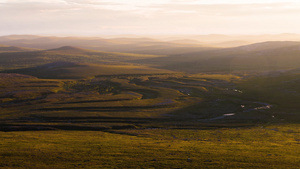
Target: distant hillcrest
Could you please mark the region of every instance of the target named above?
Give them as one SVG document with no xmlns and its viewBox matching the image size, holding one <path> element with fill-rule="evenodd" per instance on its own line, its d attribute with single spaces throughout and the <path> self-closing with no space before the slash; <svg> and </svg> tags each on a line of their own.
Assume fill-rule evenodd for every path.
<svg viewBox="0 0 300 169">
<path fill-rule="evenodd" d="M 0 52 L 0 70 L 12 69 L 19 68 L 23 68 L 34 67 L 42 65 L 54 63 L 53 65 L 57 65 L 57 63 L 83 63 L 104 64 L 114 64 L 124 62 L 130 60 L 134 60 L 138 59 L 147 58 L 157 57 L 159 56 L 151 55 L 136 54 L 126 53 L 106 52 L 87 49 L 71 46 L 64 46 L 57 48 L 45 50 L 28 50 L 22 51 L 23 48 L 5 47 L 1 47 L 13 50 L 9 52 Z M 69 64 L 67 64 L 67 66 L 72 66 Z"/>
<path fill-rule="evenodd" d="M 26 48 L 22 47 L 10 46 L 4 45 L 0 45 L 0 52 L 19 52 L 30 51 L 34 51 L 38 49 Z"/>
<path fill-rule="evenodd" d="M 100 53 L 101 51 L 92 50 L 86 49 L 81 48 L 72 46 L 62 46 L 62 47 L 51 49 L 45 51 L 50 52 L 48 51 L 52 52 L 67 53 L 71 54 L 74 53 L 78 54 L 83 53 L 81 54 L 92 53 Z"/>
<path fill-rule="evenodd" d="M 8 36 L 0 37 L 0 54 L 0 67 L 3 71 L 7 69 L 36 67 L 42 65 L 50 64 L 57 65 L 58 62 L 65 63 L 65 62 L 95 64 L 105 64 L 109 65 L 122 64 L 142 64 L 161 69 L 191 73 L 195 73 L 210 72 L 214 73 L 225 72 L 275 71 L 296 69 L 300 67 L 300 41 L 292 41 L 292 39 L 300 39 L 300 35 L 287 34 L 275 35 L 232 36 L 224 35 L 198 35 L 193 36 L 189 35 L 170 38 L 171 37 L 162 37 L 158 39 L 143 37 L 110 38 L 66 37 L 61 37 L 23 36 Z M 228 46 L 242 44 L 242 45 L 231 47 L 213 47 L 208 44 L 215 44 L 219 39 L 219 45 Z M 258 43 L 247 44 L 252 41 L 256 41 L 261 38 Z M 38 51 L 23 47 L 39 48 Z M 73 66 L 68 64 L 62 66 Z M 261 42 L 265 39 L 269 40 Z"/>
<path fill-rule="evenodd" d="M 249 51 L 254 51 L 265 50 L 274 49 L 283 48 L 287 47 L 298 46 L 300 45 L 300 40 L 299 42 L 297 41 L 269 41 L 265 42 L 258 43 L 247 45 L 236 47 L 239 49 L 241 49 Z"/>
<path fill-rule="evenodd" d="M 86 37 L 62 37 L 32 36 L 32 38 L 28 37 L 29 35 L 24 37 L 15 35 L 13 36 L 8 36 L 0 37 L 0 44 L 17 46 L 31 48 L 37 48 L 46 50 L 53 49 L 70 46 L 71 47 L 75 46 L 81 48 L 92 50 L 111 52 L 130 53 L 140 54 L 163 55 L 167 55 L 179 53 L 183 53 L 187 51 L 191 51 L 193 52 L 211 49 L 213 47 L 202 45 L 201 42 L 197 43 L 192 43 L 196 40 L 190 40 L 186 39 L 187 43 L 181 41 L 180 43 L 173 41 L 138 37 L 132 38 L 112 38 L 108 39 L 96 37 L 92 38 Z M 72 50 L 67 48 L 66 49 L 62 48 L 61 50 Z"/>
<path fill-rule="evenodd" d="M 211 72 L 255 72 L 270 71 L 287 70 L 296 69 L 300 67 L 300 42 L 286 41 L 273 41 L 269 42 L 265 42 L 231 48 L 218 49 L 206 51 L 194 52 L 176 55 L 172 55 L 167 57 L 153 58 L 134 61 L 140 63 L 156 65 L 157 68 L 161 68 L 176 71 L 181 71 L 190 73 Z"/>
<path fill-rule="evenodd" d="M 84 49 L 72 46 L 61 46 L 63 47 L 52 49 L 51 49 L 48 51 L 54 50 L 59 51 L 72 50 L 80 50 L 81 51 L 86 49 Z"/>
</svg>

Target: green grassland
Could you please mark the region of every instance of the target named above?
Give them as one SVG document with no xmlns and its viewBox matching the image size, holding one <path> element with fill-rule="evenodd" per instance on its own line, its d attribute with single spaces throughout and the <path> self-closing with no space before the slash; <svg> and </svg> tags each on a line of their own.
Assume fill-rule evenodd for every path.
<svg viewBox="0 0 300 169">
<path fill-rule="evenodd" d="M 281 121 L 272 117 L 279 107 L 289 112 L 288 108 L 278 104 L 275 108 L 260 110 L 255 108 L 262 106 L 259 102 L 267 102 L 274 105 L 278 102 L 262 97 L 258 99 L 249 95 L 248 91 L 256 89 L 251 82 L 267 83 L 270 79 L 264 81 L 259 78 L 247 78 L 234 75 L 202 74 L 192 75 L 180 73 L 166 74 L 122 74 L 100 75 L 88 78 L 76 80 L 39 79 L 32 76 L 15 74 L 1 74 L 0 93 L 1 102 L 0 163 L 0 168 L 297 168 L 300 158 L 299 139 L 299 125 L 296 120 L 287 118 Z M 235 116 L 223 116 L 233 112 Z M 278 81 L 285 77 L 280 76 Z M 240 107 L 245 104 L 245 108 Z"/>
<path fill-rule="evenodd" d="M 2 69 L 0 76 L 0 168 L 275 168 L 297 168 L 300 164 L 300 136 L 299 111 L 300 89 L 298 84 L 300 77 L 297 69 L 270 72 L 252 71 L 232 74 L 220 69 L 212 74 L 205 66 L 213 68 L 211 64 L 198 68 L 195 74 L 187 73 L 194 67 L 186 67 L 183 72 L 179 72 L 163 69 L 159 65 L 165 63 L 173 57 L 171 64 L 180 62 L 177 56 L 163 57 L 160 64 L 149 61 L 147 65 L 140 65 L 135 62 L 142 63 L 146 57 L 152 61 L 159 56 L 104 52 L 65 46 L 58 49 L 0 53 L 0 65 Z M 230 49 L 227 54 L 235 53 L 237 49 Z M 243 48 L 238 50 L 238 54 L 246 53 Z M 254 47 L 254 54 L 262 49 Z M 268 44 L 263 50 L 271 50 Z"/>
<path fill-rule="evenodd" d="M 296 169 L 299 165 L 299 126 L 295 125 L 274 125 L 276 126 L 246 128 L 224 129 L 204 129 L 200 130 L 160 129 L 128 130 L 115 132 L 95 131 L 55 131 L 15 132 L 1 133 L 0 162 L 0 168 L 263 168 L 286 169 L 284 168 Z"/>
</svg>

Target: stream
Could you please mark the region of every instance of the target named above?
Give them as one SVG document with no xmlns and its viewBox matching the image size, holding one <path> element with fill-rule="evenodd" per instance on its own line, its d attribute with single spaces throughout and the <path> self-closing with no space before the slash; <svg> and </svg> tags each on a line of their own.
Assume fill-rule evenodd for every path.
<svg viewBox="0 0 300 169">
<path fill-rule="evenodd" d="M 253 108 L 249 108 L 241 112 L 243 112 L 243 113 L 259 110 L 264 110 L 269 109 L 273 106 L 267 103 L 259 102 L 254 102 L 252 103 L 260 104 L 261 106 Z M 224 114 L 221 116 L 216 117 L 207 119 L 201 119 L 197 121 L 212 121 L 226 118 L 227 117 L 236 115 L 236 113 L 227 113 L 225 114 Z M 242 107 L 245 105 L 241 105 Z"/>
</svg>

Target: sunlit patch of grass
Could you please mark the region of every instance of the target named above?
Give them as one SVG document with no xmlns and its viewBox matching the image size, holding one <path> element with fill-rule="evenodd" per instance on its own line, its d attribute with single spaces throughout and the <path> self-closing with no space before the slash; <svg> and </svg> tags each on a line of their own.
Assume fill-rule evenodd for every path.
<svg viewBox="0 0 300 169">
<path fill-rule="evenodd" d="M 7 104 L 20 103 L 30 101 L 38 100 L 45 97 L 49 94 L 53 93 L 53 91 L 59 91 L 60 85 L 60 81 L 54 80 L 50 81 L 46 80 L 41 80 L 31 76 L 22 75 L 18 74 L 0 74 L 1 78 L 0 83 L 0 102 Z"/>
<path fill-rule="evenodd" d="M 208 79 L 221 80 L 229 81 L 236 80 L 240 79 L 241 77 L 236 75 L 230 74 L 193 74 L 195 75 L 190 75 L 191 77 L 198 78 Z"/>
<path fill-rule="evenodd" d="M 193 168 L 218 168 L 222 166 L 224 168 L 297 168 L 299 164 L 299 125 L 277 125 L 275 126 L 269 126 L 248 128 L 192 130 L 160 129 L 128 130 L 106 132 L 94 131 L 50 131 L 28 132 L 15 132 L 1 133 L 0 138 L 0 167 L 4 167 L 24 168 L 28 167 L 47 168 L 68 168 L 72 167 L 87 168 L 93 167 L 100 168 Z"/>
</svg>

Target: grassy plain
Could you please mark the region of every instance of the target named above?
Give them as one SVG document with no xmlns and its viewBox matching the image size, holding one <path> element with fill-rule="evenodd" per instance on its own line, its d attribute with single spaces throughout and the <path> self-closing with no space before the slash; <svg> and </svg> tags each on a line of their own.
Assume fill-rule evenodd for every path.
<svg viewBox="0 0 300 169">
<path fill-rule="evenodd" d="M 0 168 L 7 168 L 297 168 L 300 163 L 299 151 L 300 137 L 299 124 L 288 118 L 284 121 L 276 120 L 272 117 L 274 109 L 259 110 L 254 108 L 262 106 L 256 101 L 272 101 L 267 99 L 257 99 L 248 95 L 248 90 L 253 90 L 251 80 L 246 83 L 242 77 L 231 75 L 212 75 L 206 74 L 190 75 L 177 73 L 175 74 L 122 74 L 104 75 L 78 80 L 70 80 L 40 79 L 30 76 L 14 74 L 1 74 L 1 101 Z M 223 116 L 235 112 L 234 116 Z M 245 108 L 240 107 L 245 104 Z"/>
<path fill-rule="evenodd" d="M 294 168 L 298 168 L 299 164 L 299 125 L 272 125 L 270 126 L 261 126 L 249 128 L 235 128 L 231 129 L 223 128 L 195 130 L 169 129 L 145 129 L 141 130 L 137 129 L 117 131 L 65 131 L 61 130 L 53 131 L 1 132 L 0 165 L 1 168 L 272 168 L 277 169 Z"/>
<path fill-rule="evenodd" d="M 0 65 L 5 73 L 0 73 L 0 168 L 277 168 L 297 168 L 300 164 L 300 138 L 299 109 L 300 89 L 298 84 L 300 77 L 297 69 L 271 72 L 256 72 L 229 74 L 228 71 L 222 72 L 218 64 L 223 64 L 222 60 L 200 67 L 196 64 L 196 74 L 191 74 L 150 67 L 134 63 L 127 63 L 133 61 L 142 63 L 141 59 L 159 57 L 152 55 L 145 55 L 102 52 L 66 46 L 57 49 L 32 51 L 4 52 L 0 54 Z M 183 59 L 180 55 L 157 59 L 163 64 L 170 59 L 176 65 Z M 220 73 L 200 73 L 198 69 L 205 69 L 205 66 L 210 68 L 217 67 Z M 239 54 L 247 53 L 244 48 L 229 49 L 227 54 Z M 197 54 L 186 54 L 191 59 L 206 60 Z M 182 70 L 194 69 L 183 63 Z M 254 48 L 252 53 L 257 54 L 261 49 Z M 207 53 L 224 54 L 218 50 Z M 263 51 L 270 48 L 267 43 Z"/>
</svg>

